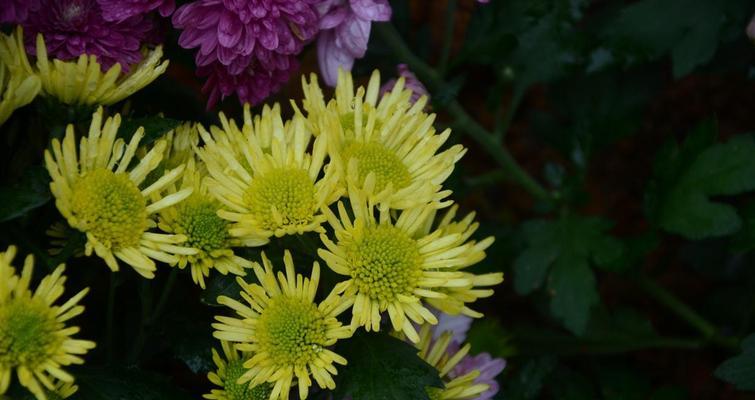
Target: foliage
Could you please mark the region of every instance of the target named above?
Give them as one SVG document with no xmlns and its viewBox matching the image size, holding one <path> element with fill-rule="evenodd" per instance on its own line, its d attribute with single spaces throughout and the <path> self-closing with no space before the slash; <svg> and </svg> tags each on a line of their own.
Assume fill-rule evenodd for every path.
<svg viewBox="0 0 755 400">
<path fill-rule="evenodd" d="M 476 209 L 480 228 L 471 239 L 497 237 L 484 260 L 469 270 L 475 273 L 505 272 L 506 282 L 471 308 L 484 314 L 466 334 L 473 354 L 486 353 L 507 359 L 497 399 L 639 399 L 745 398 L 755 387 L 755 194 L 755 120 L 752 111 L 755 89 L 755 47 L 744 31 L 755 9 L 750 0 L 514 0 L 425 2 L 392 0 L 393 21 L 373 25 L 367 55 L 354 65 L 355 82 L 364 83 L 376 67 L 385 81 L 395 75 L 395 64 L 406 63 L 430 92 L 429 111 L 437 113 L 436 129 L 453 128 L 444 149 L 460 143 L 469 149 L 445 184 L 463 213 Z M 49 233 L 51 225 L 62 220 L 51 194 L 42 154 L 71 122 L 80 138 L 89 126 L 92 107 L 70 106 L 42 97 L 16 112 L 0 129 L 0 249 L 13 242 L 40 261 L 39 269 L 67 263 L 68 284 L 79 290 L 90 286 L 81 333 L 99 344 L 84 367 L 71 369 L 80 388 L 74 399 L 189 399 L 210 392 L 206 374 L 217 369 L 210 351 L 221 347 L 213 334 L 213 316 L 227 312 L 221 296 L 243 302 L 242 287 L 234 274 L 211 274 L 203 290 L 191 284 L 190 268 L 173 273 L 159 265 L 156 279 L 146 283 L 129 270 L 112 277 L 96 257 L 83 257 L 87 237 L 69 226 L 62 243 Z M 349 361 L 338 369 L 334 394 L 313 385 L 311 399 L 430 400 L 427 389 L 444 385 L 436 370 L 418 355 L 418 349 L 393 335 L 359 330 L 350 340 L 341 340 L 331 349 Z M 198 83 L 185 77 L 195 64 L 188 53 L 178 48 L 175 32 L 170 32 L 164 47 L 172 66 L 164 76 L 126 101 L 106 108 L 105 115 L 123 114 L 118 136 L 128 142 L 139 126 L 145 129 L 144 146 L 156 141 L 187 120 L 218 126 L 218 112 L 204 112 Z M 315 260 L 321 265 L 319 300 L 344 277 L 329 269 L 318 253 L 322 246 L 319 231 L 273 239 L 263 247 L 238 251 L 244 259 L 259 261 L 263 250 L 277 268 L 283 267 L 283 249 L 290 249 L 298 272 L 310 277 Z M 289 100 L 301 98 L 299 74 L 268 103 L 279 102 L 286 116 L 295 114 Z M 226 100 L 222 112 L 240 121 L 241 106 Z M 24 390 L 14 383 L 7 395 L 23 400 Z M 303 58 L 303 71 L 315 70 L 313 57 Z M 258 283 L 251 269 L 242 280 Z M 345 212 L 352 215 L 350 199 L 343 198 Z M 350 312 L 338 317 L 347 326 Z"/>
<path fill-rule="evenodd" d="M 418 357 L 416 348 L 386 334 L 374 333 L 358 333 L 349 341 L 338 347 L 339 352 L 347 357 L 350 361 L 349 365 L 339 374 L 338 383 L 335 395 L 336 399 L 355 398 L 369 400 L 386 400 L 390 399 L 403 400 L 430 400 L 425 388 L 444 386 L 434 368 Z"/>
</svg>

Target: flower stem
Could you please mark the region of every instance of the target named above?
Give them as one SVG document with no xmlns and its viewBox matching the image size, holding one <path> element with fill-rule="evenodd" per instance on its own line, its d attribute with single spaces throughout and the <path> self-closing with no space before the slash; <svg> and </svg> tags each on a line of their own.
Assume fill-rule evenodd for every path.
<svg viewBox="0 0 755 400">
<path fill-rule="evenodd" d="M 501 145 L 495 137 L 471 117 L 464 109 L 458 101 L 452 100 L 445 106 L 448 113 L 455 119 L 454 126 L 465 132 L 483 148 L 500 166 L 509 177 L 523 187 L 534 197 L 540 200 L 549 200 L 553 198 L 551 194 L 528 174 L 513 158 L 506 148 Z M 393 51 L 398 59 L 407 63 L 420 79 L 435 92 L 446 85 L 440 73 L 427 64 L 412 52 L 403 40 L 392 24 L 388 23 L 375 24 L 375 31 Z"/>
<path fill-rule="evenodd" d="M 444 29 L 443 46 L 438 67 L 442 74 L 446 73 L 452 47 L 453 43 L 455 23 L 455 19 L 457 7 L 457 0 L 447 0 L 447 5 L 445 14 Z"/>
<path fill-rule="evenodd" d="M 134 342 L 130 356 L 130 362 L 135 365 L 138 361 L 149 334 L 150 329 L 155 322 L 159 319 L 166 305 L 178 274 L 178 268 L 171 268 L 171 272 L 163 289 L 156 306 L 150 312 L 152 301 L 152 297 L 150 287 L 145 279 L 142 294 L 142 316 L 138 334 Z"/>
<path fill-rule="evenodd" d="M 705 340 L 719 346 L 731 349 L 737 349 L 739 341 L 737 338 L 724 336 L 720 334 L 718 328 L 663 287 L 645 275 L 641 275 L 635 278 L 637 285 L 656 301 L 666 308 L 699 332 Z"/>
<path fill-rule="evenodd" d="M 114 332 L 115 302 L 117 287 L 117 281 L 116 274 L 111 272 L 109 280 L 109 287 L 107 304 L 106 327 L 106 339 L 107 357 L 108 363 L 112 363 L 114 356 L 113 340 Z"/>
</svg>

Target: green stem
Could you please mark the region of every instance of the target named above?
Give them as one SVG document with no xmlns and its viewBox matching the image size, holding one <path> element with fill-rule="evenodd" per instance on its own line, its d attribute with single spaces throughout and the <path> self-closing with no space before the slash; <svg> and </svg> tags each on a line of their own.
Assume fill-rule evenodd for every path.
<svg viewBox="0 0 755 400">
<path fill-rule="evenodd" d="M 722 336 L 715 325 L 714 325 L 667 290 L 648 277 L 640 274 L 635 280 L 639 287 L 645 291 L 652 298 L 677 316 L 699 332 L 705 340 L 722 347 L 733 349 L 738 348 L 738 340 L 735 338 Z"/>
<path fill-rule="evenodd" d="M 494 131 L 494 136 L 499 142 L 503 140 L 510 127 L 514 117 L 524 97 L 525 90 L 521 89 L 518 87 L 514 89 L 511 101 L 505 115 L 506 115 L 505 119 L 498 124 L 497 125 Z"/>
<path fill-rule="evenodd" d="M 467 113 L 458 101 L 452 100 L 447 105 L 446 110 L 455 120 L 453 125 L 465 132 L 485 150 L 500 166 L 509 177 L 527 190 L 534 197 L 541 200 L 552 200 L 551 194 L 528 174 L 514 159 L 505 147 L 502 147 L 495 137 L 477 122 Z M 413 53 L 408 47 L 394 27 L 389 23 L 375 24 L 375 31 L 392 49 L 398 59 L 407 63 L 417 76 L 434 91 L 446 85 L 440 74 Z"/>
<path fill-rule="evenodd" d="M 178 268 L 172 268 L 167 281 L 163 289 L 159 300 L 150 317 L 149 321 L 150 325 L 153 323 L 161 316 L 169 298 L 176 281 L 178 274 Z"/>
<path fill-rule="evenodd" d="M 138 334 L 134 342 L 130 356 L 130 362 L 135 365 L 138 361 L 149 334 L 150 329 L 162 314 L 170 296 L 178 274 L 178 268 L 172 268 L 170 274 L 161 294 L 156 306 L 151 309 L 152 297 L 149 291 L 149 285 L 146 284 L 147 280 L 143 281 L 146 286 L 143 286 L 142 301 L 142 318 Z"/>
<path fill-rule="evenodd" d="M 107 304 L 106 327 L 106 341 L 107 357 L 108 363 L 112 363 L 114 356 L 113 339 L 114 335 L 115 303 L 117 287 L 117 279 L 115 273 L 110 273 L 108 297 Z"/>
<path fill-rule="evenodd" d="M 443 42 L 443 46 L 438 67 L 442 74 L 446 74 L 449 59 L 453 42 L 457 4 L 457 0 L 448 0 L 445 15 L 445 21 Z"/>
</svg>

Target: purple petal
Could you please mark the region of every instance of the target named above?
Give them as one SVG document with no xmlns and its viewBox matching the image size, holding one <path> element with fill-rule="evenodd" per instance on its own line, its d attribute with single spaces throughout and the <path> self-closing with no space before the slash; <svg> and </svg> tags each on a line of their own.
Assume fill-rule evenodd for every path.
<svg viewBox="0 0 755 400">
<path fill-rule="evenodd" d="M 354 13 L 359 16 L 359 17 L 368 21 L 386 21 L 390 20 L 392 14 L 392 10 L 387 0 L 350 0 L 351 7 Z"/>
<path fill-rule="evenodd" d="M 338 74 L 338 68 L 340 67 L 349 72 L 353 68 L 354 59 L 348 51 L 345 51 L 338 46 L 336 44 L 334 31 L 330 30 L 322 32 L 317 42 L 318 58 L 321 74 L 325 83 L 330 86 L 335 86 Z"/>
</svg>

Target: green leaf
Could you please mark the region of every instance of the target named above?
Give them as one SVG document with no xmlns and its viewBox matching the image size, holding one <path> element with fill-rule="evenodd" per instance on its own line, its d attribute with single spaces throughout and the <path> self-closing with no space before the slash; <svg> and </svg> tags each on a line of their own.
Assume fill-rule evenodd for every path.
<svg viewBox="0 0 755 400">
<path fill-rule="evenodd" d="M 503 398 L 515 400 L 527 400 L 539 398 L 541 392 L 544 384 L 547 379 L 555 369 L 557 362 L 554 356 L 542 356 L 528 361 L 505 383 L 503 390 L 504 395 Z"/>
<path fill-rule="evenodd" d="M 70 399 L 75 400 L 112 400 L 117 399 L 140 400 L 189 400 L 194 398 L 178 388 L 172 383 L 160 376 L 136 369 L 118 368 L 91 368 L 87 367 L 75 371 L 76 382 L 79 387 L 79 392 Z"/>
<path fill-rule="evenodd" d="M 616 18 L 608 24 L 603 34 L 616 52 L 630 63 L 654 60 L 671 52 L 674 76 L 678 78 L 692 72 L 694 68 L 711 60 L 718 46 L 720 34 L 725 22 L 725 2 L 710 0 L 641 0 L 623 8 Z"/>
<path fill-rule="evenodd" d="M 732 239 L 732 246 L 735 251 L 750 251 L 755 249 L 755 201 L 748 201 L 739 211 L 741 215 L 743 224 L 742 227 Z"/>
<path fill-rule="evenodd" d="M 151 117 L 127 118 L 122 121 L 119 130 L 119 136 L 129 140 L 139 127 L 144 127 L 144 137 L 139 144 L 143 145 L 148 144 L 153 142 L 177 127 L 182 122 L 179 120 L 157 116 L 149 116 Z"/>
<path fill-rule="evenodd" d="M 476 320 L 471 326 L 467 336 L 466 341 L 471 347 L 470 354 L 478 354 L 484 352 L 490 353 L 492 356 L 506 358 L 514 355 L 516 351 L 511 341 L 511 336 L 507 334 L 506 330 L 501 324 L 499 320 L 493 316 L 487 316 L 483 319 Z"/>
<path fill-rule="evenodd" d="M 232 274 L 223 275 L 219 274 L 214 274 L 208 281 L 205 289 L 202 293 L 200 297 L 201 302 L 207 305 L 221 307 L 221 305 L 217 303 L 217 298 L 220 296 L 224 296 L 239 300 L 240 298 L 241 287 L 237 281 L 237 276 Z"/>
<path fill-rule="evenodd" d="M 0 223 L 17 218 L 24 215 L 28 212 L 44 205 L 51 199 L 51 194 L 49 188 L 50 179 L 47 170 L 40 166 L 36 166 L 27 170 L 19 182 L 11 186 L 0 187 L 0 216 Z"/>
<path fill-rule="evenodd" d="M 738 390 L 755 391 L 755 334 L 752 334 L 742 341 L 742 354 L 729 359 L 723 363 L 715 370 L 715 374 L 718 378 L 734 385 Z"/>
<path fill-rule="evenodd" d="M 563 321 L 566 328 L 579 335 L 584 333 L 589 319 L 591 307 L 600 301 L 595 285 L 595 277 L 586 260 L 575 255 L 560 258 L 555 264 L 549 278 L 548 287 L 549 293 L 553 296 L 550 305 L 551 313 L 557 318 Z"/>
<path fill-rule="evenodd" d="M 546 276 L 548 291 L 551 297 L 551 313 L 565 324 L 567 328 L 576 334 L 584 333 L 590 314 L 591 307 L 600 301 L 595 285 L 595 277 L 589 265 L 608 268 L 617 263 L 624 253 L 623 244 L 615 238 L 605 233 L 612 225 L 606 221 L 595 217 L 565 216 L 558 220 L 552 221 L 536 220 L 525 223 L 523 230 L 528 246 L 514 262 L 514 287 L 519 294 L 527 294 L 542 286 Z"/>
<path fill-rule="evenodd" d="M 350 339 L 339 342 L 336 352 L 346 358 L 350 364 L 344 367 L 340 367 L 335 395 L 335 399 L 343 399 L 347 396 L 361 400 L 430 400 L 426 391 L 426 387 L 443 387 L 437 370 L 419 357 L 417 349 L 409 344 L 383 333 L 368 333 L 360 331 Z"/>
<path fill-rule="evenodd" d="M 609 400 L 642 400 L 647 399 L 650 391 L 650 383 L 647 378 L 641 375 L 637 372 L 629 368 L 621 366 L 605 366 L 598 371 L 600 377 L 601 389 L 604 399 Z"/>
<path fill-rule="evenodd" d="M 660 226 L 668 231 L 682 235 L 689 239 L 699 239 L 726 235 L 736 232 L 740 227 L 742 222 L 734 206 L 710 200 L 710 196 L 727 196 L 755 190 L 755 165 L 752 161 L 755 157 L 755 143 L 751 135 L 741 135 L 731 139 L 726 143 L 714 145 L 701 152 L 668 191 L 660 209 Z"/>
</svg>

